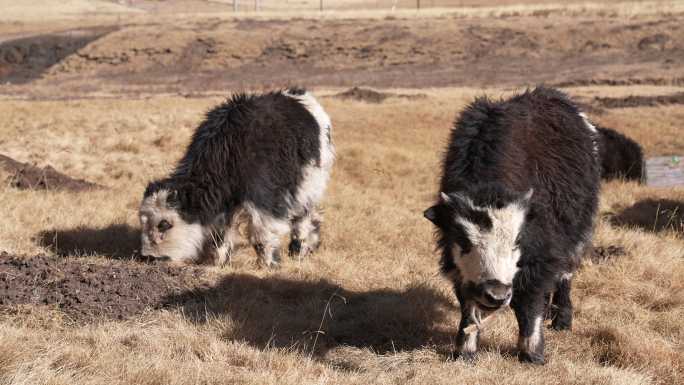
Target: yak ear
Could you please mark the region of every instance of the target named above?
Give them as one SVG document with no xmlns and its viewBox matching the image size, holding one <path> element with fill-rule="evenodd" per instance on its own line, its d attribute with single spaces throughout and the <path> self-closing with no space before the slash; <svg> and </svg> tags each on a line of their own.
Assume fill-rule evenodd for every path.
<svg viewBox="0 0 684 385">
<path fill-rule="evenodd" d="M 437 224 L 438 214 L 439 209 L 440 211 L 440 204 L 437 204 L 427 209 L 423 212 L 423 216 L 427 219 L 435 224 Z"/>
<path fill-rule="evenodd" d="M 452 205 L 453 202 L 451 197 L 447 194 L 441 191 L 440 195 L 439 202 L 431 207 L 424 211 L 423 216 L 437 226 L 441 228 L 446 228 L 451 220 L 450 217 L 453 210 Z"/>
<path fill-rule="evenodd" d="M 440 195 L 441 202 L 448 206 L 450 208 L 456 213 L 461 213 L 466 212 L 469 210 L 475 209 L 475 205 L 473 201 L 467 196 L 460 193 L 448 193 L 441 192 Z"/>
</svg>

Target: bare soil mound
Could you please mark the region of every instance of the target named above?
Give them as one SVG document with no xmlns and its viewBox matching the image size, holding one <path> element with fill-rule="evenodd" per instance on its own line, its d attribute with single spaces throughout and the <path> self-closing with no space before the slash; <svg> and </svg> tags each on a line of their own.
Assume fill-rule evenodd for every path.
<svg viewBox="0 0 684 385">
<path fill-rule="evenodd" d="M 117 261 L 111 261 L 104 265 L 89 263 L 82 259 L 37 256 L 27 259 L 3 253 L 0 256 L 0 307 L 5 307 L 22 304 L 55 306 L 78 322 L 89 321 L 100 318 L 123 319 L 140 314 L 145 311 L 159 309 L 170 306 L 164 298 L 182 293 L 202 282 L 202 269 L 191 267 L 177 267 L 166 265 L 154 265 Z"/>
<path fill-rule="evenodd" d="M 354 87 L 342 92 L 334 95 L 334 97 L 372 103 L 381 103 L 386 99 L 390 97 L 396 97 L 400 98 L 413 99 L 427 97 L 423 94 L 408 95 L 410 94 L 400 94 L 385 92 L 381 92 L 368 88 L 358 87 Z"/>
<path fill-rule="evenodd" d="M 33 36 L 7 41 L 0 43 L 0 83 L 25 83 L 40 77 L 46 70 L 93 41 L 105 35 L 113 30 L 111 27 L 107 29 L 74 30 L 61 34 L 50 34 Z"/>
<path fill-rule="evenodd" d="M 28 164 L 16 161 L 9 157 L 0 154 L 0 170 L 9 175 L 6 181 L 10 186 L 20 189 L 28 189 L 81 191 L 99 188 L 102 188 L 102 186 L 80 179 L 74 179 L 57 171 L 49 165 L 43 168 Z"/>
<path fill-rule="evenodd" d="M 605 108 L 626 108 L 646 106 L 658 106 L 663 105 L 684 104 L 684 92 L 667 95 L 647 96 L 637 96 L 631 95 L 627 97 L 621 98 L 599 97 L 595 98 L 596 103 Z"/>
</svg>

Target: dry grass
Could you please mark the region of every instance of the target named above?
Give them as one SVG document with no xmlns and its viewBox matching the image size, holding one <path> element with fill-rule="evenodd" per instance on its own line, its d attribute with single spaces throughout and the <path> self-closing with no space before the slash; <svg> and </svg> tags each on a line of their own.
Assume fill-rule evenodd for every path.
<svg viewBox="0 0 684 385">
<path fill-rule="evenodd" d="M 257 270 L 252 251 L 244 247 L 227 269 L 208 268 L 213 285 L 193 294 L 171 298 L 178 310 L 145 313 L 125 321 L 72 326 L 58 309 L 24 306 L 4 312 L 0 326 L 0 384 L 208 384 L 229 383 L 262 384 L 423 384 L 472 383 L 551 384 L 680 384 L 684 369 L 684 285 L 684 242 L 677 232 L 612 226 L 610 217 L 646 198 L 684 201 L 684 189 L 663 190 L 616 182 L 604 185 L 595 244 L 623 246 L 627 254 L 603 261 L 587 261 L 577 277 L 573 295 L 576 319 L 573 332 L 547 332 L 548 364 L 542 368 L 519 364 L 514 357 L 517 328 L 510 312 L 495 320 L 484 335 L 480 357 L 472 365 L 450 357 L 458 319 L 458 306 L 447 284 L 438 275 L 430 224 L 420 216 L 435 192 L 439 159 L 454 114 L 481 91 L 470 89 L 426 89 L 427 98 L 410 100 L 391 98 L 380 104 L 346 101 L 325 96 L 320 99 L 333 118 L 338 156 L 325 206 L 324 245 L 320 253 L 301 262 L 288 260 L 280 271 Z M 95 99 L 84 101 L 6 101 L 0 104 L 0 143 L 5 153 L 19 160 L 49 164 L 70 175 L 107 185 L 109 190 L 78 193 L 19 191 L 0 186 L 0 251 L 22 254 L 53 253 L 67 257 L 82 255 L 99 264 L 126 255 L 134 246 L 135 213 L 145 182 L 170 170 L 202 114 L 220 98 L 185 99 L 168 95 L 144 100 Z M 684 149 L 684 140 L 678 134 L 684 106 L 609 110 L 595 120 L 628 133 L 643 143 L 649 156 Z M 591 87 L 570 90 L 582 98 L 677 91 L 671 88 Z M 511 91 L 489 90 L 490 95 L 504 95 Z M 339 90 L 320 90 L 319 95 L 331 95 Z"/>
</svg>

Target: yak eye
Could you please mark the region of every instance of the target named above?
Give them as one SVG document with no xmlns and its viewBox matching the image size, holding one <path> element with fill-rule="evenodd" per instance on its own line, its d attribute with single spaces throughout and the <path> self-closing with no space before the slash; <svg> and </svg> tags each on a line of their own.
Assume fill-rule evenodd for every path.
<svg viewBox="0 0 684 385">
<path fill-rule="evenodd" d="M 164 219 L 159 222 L 157 227 L 160 232 L 164 232 L 168 230 L 173 227 L 171 223 Z"/>
</svg>

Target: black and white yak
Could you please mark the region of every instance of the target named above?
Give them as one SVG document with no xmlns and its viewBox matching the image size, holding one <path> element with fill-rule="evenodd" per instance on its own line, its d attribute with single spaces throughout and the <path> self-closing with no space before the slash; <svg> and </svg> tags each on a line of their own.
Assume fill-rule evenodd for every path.
<svg viewBox="0 0 684 385">
<path fill-rule="evenodd" d="M 185 154 L 169 177 L 150 183 L 145 192 L 139 212 L 142 231 L 142 255 L 180 262 L 206 261 L 221 265 L 229 260 L 238 231 L 238 218 L 247 217 L 249 241 L 257 252 L 259 262 L 268 266 L 277 265 L 280 259 L 280 238 L 290 230 L 291 234 L 289 249 L 290 255 L 303 256 L 319 247 L 321 219 L 316 207 L 323 197 L 335 156 L 331 135 L 331 119 L 312 95 L 301 89 L 289 89 L 258 95 L 240 93 L 210 111 L 195 132 Z"/>
<path fill-rule="evenodd" d="M 544 340 L 542 327 L 547 302 L 552 294 L 552 327 L 558 330 L 570 328 L 572 323 L 571 278 L 579 264 L 584 251 L 591 241 L 598 200 L 600 173 L 597 144 L 597 130 L 564 94 L 554 89 L 540 87 L 503 101 L 492 101 L 485 98 L 478 98 L 464 110 L 452 131 L 443 165 L 440 196 L 436 204 L 425 211 L 424 216 L 436 225 L 442 273 L 451 280 L 461 307 L 461 318 L 457 339 L 457 354 L 471 359 L 478 348 L 479 329 L 471 326 L 494 311 L 510 304 L 515 313 L 519 328 L 519 360 L 540 364 L 544 363 Z"/>
<path fill-rule="evenodd" d="M 597 125 L 597 129 L 599 133 L 599 148 L 601 163 L 601 172 L 602 178 L 606 180 L 619 179 L 634 181 L 641 183 L 646 183 L 647 177 L 646 167 L 641 146 L 635 141 L 616 131 L 609 128 L 603 127 Z"/>
</svg>

